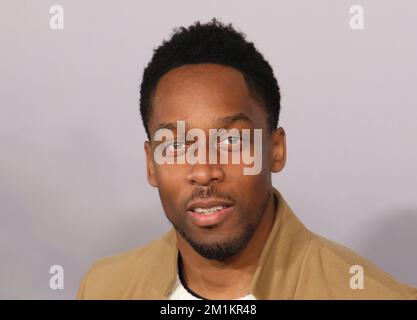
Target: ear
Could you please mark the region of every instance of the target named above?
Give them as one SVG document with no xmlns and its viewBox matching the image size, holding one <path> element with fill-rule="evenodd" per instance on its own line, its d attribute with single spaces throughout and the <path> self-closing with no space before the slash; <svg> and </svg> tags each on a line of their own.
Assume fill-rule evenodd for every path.
<svg viewBox="0 0 417 320">
<path fill-rule="evenodd" d="M 286 134 L 283 128 L 279 127 L 280 128 L 275 129 L 272 134 L 272 150 L 271 157 L 272 155 L 271 164 L 271 172 L 278 172 L 282 170 L 284 168 L 286 160 Z"/>
<path fill-rule="evenodd" d="M 155 170 L 153 158 L 153 153 L 151 144 L 149 141 L 145 141 L 144 144 L 144 148 L 146 156 L 147 176 L 148 181 L 151 186 L 156 187 L 158 186 L 156 177 L 155 176 Z"/>
</svg>

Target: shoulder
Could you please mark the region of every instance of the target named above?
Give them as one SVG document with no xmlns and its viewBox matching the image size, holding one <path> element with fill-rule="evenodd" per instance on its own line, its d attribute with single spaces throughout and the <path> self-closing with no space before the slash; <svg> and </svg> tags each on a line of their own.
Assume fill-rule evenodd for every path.
<svg viewBox="0 0 417 320">
<path fill-rule="evenodd" d="M 152 270 L 151 261 L 158 261 L 175 242 L 175 233 L 171 230 L 159 238 L 151 241 L 145 245 L 110 256 L 104 257 L 93 263 L 83 278 L 77 294 L 77 299 L 106 299 L 123 298 L 127 290 L 133 283 L 137 283 L 146 278 Z"/>
<path fill-rule="evenodd" d="M 172 231 L 170 231 L 165 234 L 159 238 L 151 241 L 145 245 L 110 256 L 104 257 L 100 259 L 94 263 L 91 269 L 96 271 L 110 269 L 124 269 L 128 267 L 132 267 L 136 268 L 139 266 L 131 264 L 135 261 L 142 260 L 140 259 L 149 257 L 160 254 L 160 251 L 164 249 L 166 245 L 171 245 L 173 240 L 175 241 L 174 235 Z"/>
<path fill-rule="evenodd" d="M 406 285 L 397 281 L 390 275 L 383 271 L 371 262 L 348 248 L 328 239 L 312 233 L 311 240 L 305 258 L 303 265 L 303 269 L 298 286 L 299 292 L 303 292 L 308 295 L 322 296 L 324 298 L 347 299 L 417 299 L 417 289 Z"/>
</svg>

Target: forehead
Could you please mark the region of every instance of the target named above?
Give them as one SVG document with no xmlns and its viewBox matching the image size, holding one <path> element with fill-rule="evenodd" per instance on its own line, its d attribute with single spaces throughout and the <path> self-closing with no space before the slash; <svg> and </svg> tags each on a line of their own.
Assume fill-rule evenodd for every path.
<svg viewBox="0 0 417 320">
<path fill-rule="evenodd" d="M 255 122 L 265 120 L 266 114 L 255 99 L 251 95 L 242 73 L 236 69 L 230 67 L 214 64 L 195 64 L 193 65 L 186 65 L 172 70 L 165 74 L 160 80 L 157 85 L 152 105 L 152 116 L 150 120 L 150 126 L 151 130 L 163 122 L 174 122 L 178 120 L 185 120 L 190 126 L 209 126 L 212 119 L 239 113 L 244 113 Z"/>
</svg>

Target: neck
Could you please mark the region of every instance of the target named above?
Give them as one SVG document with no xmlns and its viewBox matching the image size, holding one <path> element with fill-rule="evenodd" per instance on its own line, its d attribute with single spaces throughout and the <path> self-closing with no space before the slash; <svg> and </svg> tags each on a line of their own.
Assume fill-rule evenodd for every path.
<svg viewBox="0 0 417 320">
<path fill-rule="evenodd" d="M 277 203 L 274 193 L 272 192 L 267 208 L 262 218 L 253 235 L 246 246 L 242 251 L 235 255 L 222 261 L 206 259 L 200 255 L 189 245 L 187 241 L 177 234 L 178 249 L 180 251 L 183 275 L 183 279 L 187 285 L 191 290 L 199 295 L 208 299 L 233 299 L 241 297 L 250 293 L 252 280 L 263 248 L 268 238 L 274 222 Z"/>
</svg>

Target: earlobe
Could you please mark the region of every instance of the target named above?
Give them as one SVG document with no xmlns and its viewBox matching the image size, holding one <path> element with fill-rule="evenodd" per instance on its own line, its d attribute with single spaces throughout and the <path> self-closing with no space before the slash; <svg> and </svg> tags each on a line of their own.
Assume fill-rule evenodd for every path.
<svg viewBox="0 0 417 320">
<path fill-rule="evenodd" d="M 284 168 L 286 160 L 286 134 L 283 128 L 279 127 L 280 128 L 275 129 L 273 133 L 272 134 L 272 155 L 271 168 L 271 172 L 279 172 Z"/>
<path fill-rule="evenodd" d="M 144 149 L 146 156 L 147 176 L 148 181 L 151 186 L 156 187 L 158 186 L 157 181 L 155 175 L 155 171 L 153 158 L 153 154 L 151 145 L 149 141 L 145 141 L 144 144 Z"/>
</svg>

